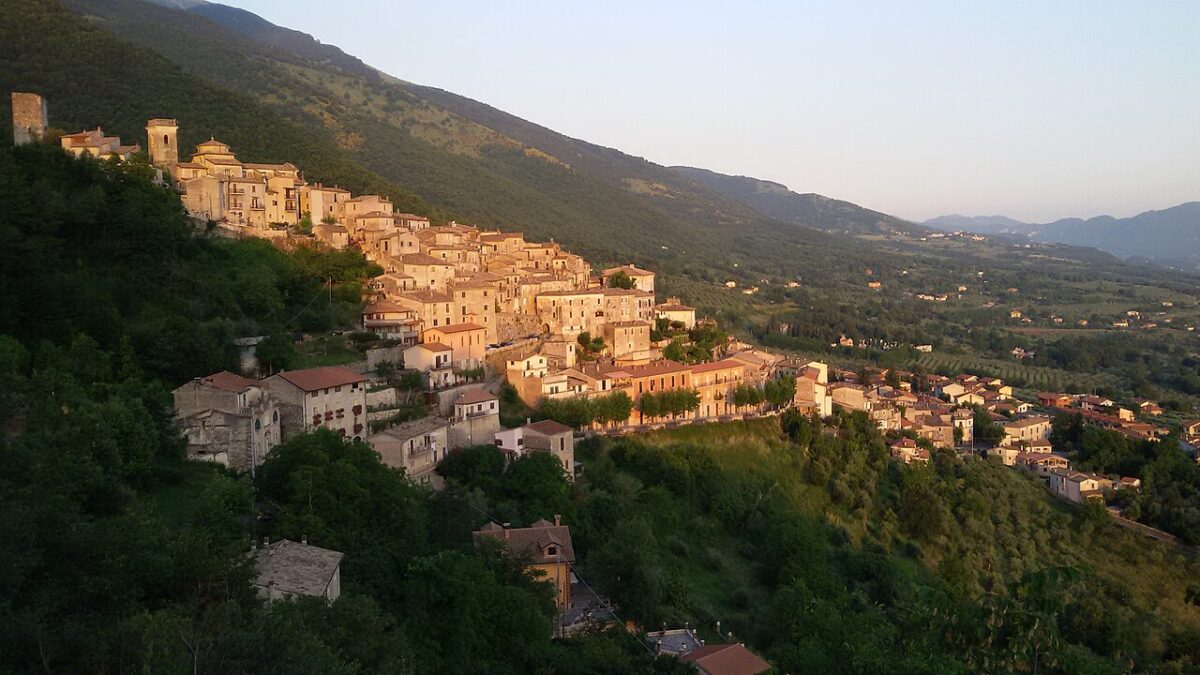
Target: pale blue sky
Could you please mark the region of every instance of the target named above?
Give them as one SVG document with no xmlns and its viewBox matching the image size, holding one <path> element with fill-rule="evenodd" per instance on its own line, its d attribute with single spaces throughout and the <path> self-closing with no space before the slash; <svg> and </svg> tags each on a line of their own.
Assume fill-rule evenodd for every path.
<svg viewBox="0 0 1200 675">
<path fill-rule="evenodd" d="M 673 2 L 392 2 L 385 0 L 224 0 L 332 44 L 399 78 L 456 92 L 564 133 L 664 164 L 684 164 L 774 180 L 800 192 L 817 192 L 916 220 L 947 213 L 1000 214 L 1033 221 L 1104 214 L 1124 216 L 1200 198 L 1200 0 L 1104 2 Z"/>
</svg>

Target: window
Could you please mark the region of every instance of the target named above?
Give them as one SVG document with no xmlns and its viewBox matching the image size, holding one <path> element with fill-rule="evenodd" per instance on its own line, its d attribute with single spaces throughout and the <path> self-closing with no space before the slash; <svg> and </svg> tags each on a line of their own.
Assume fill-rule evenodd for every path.
<svg viewBox="0 0 1200 675">
<path fill-rule="evenodd" d="M 163 144 L 167 146 L 169 146 L 169 135 L 165 134 L 164 133 L 163 140 Z"/>
<path fill-rule="evenodd" d="M 557 556 L 558 554 L 557 547 L 552 545 L 547 547 L 547 555 L 552 556 Z"/>
</svg>

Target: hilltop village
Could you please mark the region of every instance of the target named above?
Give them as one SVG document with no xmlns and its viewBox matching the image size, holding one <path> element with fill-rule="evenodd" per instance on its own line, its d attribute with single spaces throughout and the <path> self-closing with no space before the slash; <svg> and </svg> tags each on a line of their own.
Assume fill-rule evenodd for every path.
<svg viewBox="0 0 1200 675">
<path fill-rule="evenodd" d="M 1169 432 L 1154 421 L 1163 411 L 1151 400 L 1127 408 L 1098 396 L 1044 392 L 1022 398 L 1002 379 L 963 374 L 953 377 L 890 371 L 863 373 L 833 368 L 820 361 L 764 350 L 730 336 L 679 297 L 658 298 L 655 272 L 629 263 L 595 270 L 589 262 L 553 242 L 529 242 L 520 231 L 488 230 L 396 211 L 388 198 L 306 181 L 297 165 L 242 162 L 229 145 L 210 137 L 181 161 L 177 119 L 148 120 L 146 153 L 162 187 L 177 191 L 189 215 L 226 236 L 251 237 L 338 250 L 353 249 L 380 268 L 364 296 L 359 329 L 373 341 L 361 362 L 275 372 L 259 368 L 254 353 L 258 338 L 244 338 L 242 373 L 214 372 L 177 385 L 173 392 L 175 419 L 191 457 L 253 474 L 276 445 L 305 433 L 321 429 L 369 445 L 385 464 L 436 490 L 443 485 L 437 466 L 453 452 L 470 446 L 495 445 L 511 460 L 527 453 L 550 453 L 570 480 L 586 469 L 574 456 L 576 439 L 778 415 L 789 409 L 820 419 L 860 413 L 887 438 L 892 457 L 903 463 L 930 463 L 939 449 L 970 457 L 987 456 L 1040 477 L 1053 494 L 1070 501 L 1104 500 L 1116 490 L 1139 490 L 1138 478 L 1079 473 L 1051 442 L 1054 415 L 1079 414 L 1083 424 L 1109 429 L 1138 440 L 1159 441 Z M 569 524 L 557 518 L 520 529 L 489 522 L 474 538 L 499 540 L 520 549 L 553 584 L 564 631 L 589 622 L 573 595 L 577 586 Z M 283 539 L 256 549 L 260 593 L 268 600 L 289 595 L 339 596 L 341 553 Z M 63 151 L 107 161 L 131 161 L 142 149 L 96 128 L 60 137 Z M 13 94 L 15 142 L 30 143 L 46 134 L 46 104 L 34 94 Z M 693 662 L 742 645 L 703 646 L 692 633 L 663 630 L 653 642 L 660 653 L 694 654 Z M 1183 440 L 1200 446 L 1199 422 L 1186 425 Z M 672 652 L 672 635 L 688 643 Z"/>
<path fill-rule="evenodd" d="M 513 454 L 540 449 L 555 452 L 569 476 L 576 471 L 572 449 L 576 432 L 619 434 L 677 425 L 777 414 L 788 406 L 824 419 L 837 410 L 864 412 L 879 430 L 895 438 L 892 455 L 905 462 L 929 461 L 931 449 L 975 448 L 977 422 L 993 422 L 1003 433 L 982 446 L 1008 466 L 1026 466 L 1046 477 L 1070 470 L 1066 459 L 1051 452 L 1049 414 L 1078 411 L 1086 422 L 1141 440 L 1157 440 L 1169 431 L 1152 421 L 1162 410 L 1147 400 L 1135 412 L 1094 396 L 1044 393 L 1024 402 L 1000 378 L 879 373 L 864 381 L 858 373 L 832 370 L 825 363 L 764 351 L 729 337 L 678 298 L 656 299 L 655 272 L 629 264 L 599 270 L 554 242 L 530 242 L 520 232 L 483 230 L 456 222 L 436 226 L 425 216 L 396 212 L 388 198 L 306 181 L 297 165 L 242 162 L 229 145 L 210 137 L 181 160 L 177 119 L 153 118 L 146 123 L 146 153 L 161 182 L 174 187 L 191 217 L 216 224 L 226 235 L 306 240 L 312 245 L 358 251 L 384 271 L 372 280 L 361 316 L 361 331 L 379 336 L 384 345 L 359 364 L 270 373 L 261 379 L 219 372 L 182 385 L 175 392 L 176 412 L 193 456 L 252 471 L 273 446 L 294 435 L 322 427 L 370 444 L 388 464 L 404 468 L 413 479 L 437 484 L 436 464 L 449 452 L 469 444 L 492 443 Z M 125 162 L 143 149 L 97 129 L 63 135 L 58 142 L 68 153 Z M 46 104 L 37 94 L 13 93 L 14 139 L 18 145 L 46 134 Z M 570 421 L 571 425 L 548 419 L 505 430 L 499 424 L 501 383 L 529 411 Z M 413 420 L 393 413 L 409 394 L 395 388 L 393 372 L 413 373 L 431 414 Z M 1200 442 L 1200 424 L 1184 428 L 1185 440 Z M 253 338 L 243 345 L 253 356 Z"/>
</svg>

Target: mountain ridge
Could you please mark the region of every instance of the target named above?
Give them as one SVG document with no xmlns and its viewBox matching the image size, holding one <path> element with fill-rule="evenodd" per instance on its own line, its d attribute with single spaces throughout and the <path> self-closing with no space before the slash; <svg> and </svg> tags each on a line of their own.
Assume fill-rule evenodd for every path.
<svg viewBox="0 0 1200 675">
<path fill-rule="evenodd" d="M 943 230 L 965 230 L 984 234 L 1007 235 L 1040 242 L 1054 242 L 1097 248 L 1126 259 L 1142 259 L 1154 261 L 1200 264 L 1200 201 L 1191 201 L 1162 209 L 1150 210 L 1125 218 L 1103 215 L 1090 218 L 1065 218 L 1047 223 L 1028 223 L 1001 216 L 942 216 L 924 221 L 925 226 Z"/>
</svg>

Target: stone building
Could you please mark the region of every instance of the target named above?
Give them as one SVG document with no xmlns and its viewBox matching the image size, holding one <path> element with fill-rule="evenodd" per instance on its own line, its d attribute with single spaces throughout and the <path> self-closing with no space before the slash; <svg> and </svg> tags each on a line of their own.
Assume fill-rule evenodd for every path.
<svg viewBox="0 0 1200 675">
<path fill-rule="evenodd" d="M 497 540 L 515 552 L 528 556 L 530 568 L 543 573 L 540 578 L 552 583 L 555 589 L 557 607 L 561 610 L 571 606 L 571 567 L 575 561 L 573 546 L 568 525 L 562 525 L 560 516 L 556 515 L 554 523 L 542 519 L 535 522 L 529 528 L 506 528 L 494 522 L 489 523 L 473 534 L 474 540 Z"/>
<path fill-rule="evenodd" d="M 173 174 L 176 166 L 179 162 L 179 154 L 177 142 L 178 123 L 175 119 L 161 118 L 154 118 L 147 121 L 147 144 L 149 159 L 152 165 L 158 167 L 168 174 Z"/>
<path fill-rule="evenodd" d="M 263 547 L 254 552 L 255 565 L 257 572 L 255 584 L 259 595 L 269 603 L 301 595 L 323 598 L 331 603 L 340 597 L 340 566 L 343 556 L 341 552 L 309 545 L 305 536 L 300 543 L 286 539 L 271 543 L 265 540 Z"/>
<path fill-rule="evenodd" d="M 443 483 L 435 471 L 437 464 L 447 455 L 449 448 L 447 422 L 435 416 L 430 416 L 392 427 L 370 437 L 368 442 L 379 456 L 383 464 L 395 468 L 403 468 L 408 478 L 414 481 L 440 488 Z"/>
<path fill-rule="evenodd" d="M 499 415 L 499 398 L 479 387 L 461 395 L 454 401 L 448 439 L 451 448 L 459 448 L 474 445 L 491 443 L 496 432 L 500 430 Z"/>
<path fill-rule="evenodd" d="M 366 378 L 357 372 L 339 367 L 320 367 L 308 369 L 281 372 L 261 381 L 279 402 L 285 439 L 307 431 L 323 428 L 332 430 L 343 437 L 361 441 L 365 436 L 366 420 Z"/>
<path fill-rule="evenodd" d="M 214 461 L 234 469 L 251 471 L 262 462 L 266 454 L 282 439 L 280 410 L 260 382 L 223 371 L 186 383 L 173 391 L 176 423 L 187 439 L 187 453 L 189 458 Z"/>
<path fill-rule="evenodd" d="M 11 95 L 12 123 L 13 123 L 14 145 L 21 145 L 31 143 L 45 136 L 48 125 L 47 106 L 45 101 L 39 94 L 13 91 Z"/>
</svg>

